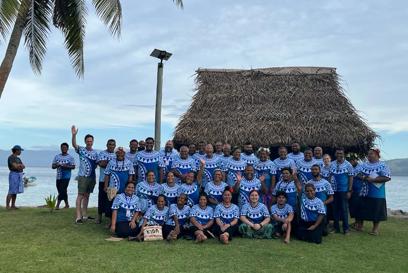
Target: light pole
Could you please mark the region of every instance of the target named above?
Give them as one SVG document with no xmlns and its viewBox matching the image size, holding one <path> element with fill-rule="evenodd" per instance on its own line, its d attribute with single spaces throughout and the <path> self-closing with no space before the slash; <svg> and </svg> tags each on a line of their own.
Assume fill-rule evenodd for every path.
<svg viewBox="0 0 408 273">
<path fill-rule="evenodd" d="M 167 60 L 166 61 L 170 58 L 172 54 L 163 50 L 155 49 L 154 49 L 150 55 L 151 56 L 160 59 L 160 62 L 158 63 L 157 78 L 156 96 L 155 117 L 155 150 L 158 151 L 160 150 L 161 134 L 161 119 L 162 97 L 163 74 L 163 60 Z"/>
</svg>

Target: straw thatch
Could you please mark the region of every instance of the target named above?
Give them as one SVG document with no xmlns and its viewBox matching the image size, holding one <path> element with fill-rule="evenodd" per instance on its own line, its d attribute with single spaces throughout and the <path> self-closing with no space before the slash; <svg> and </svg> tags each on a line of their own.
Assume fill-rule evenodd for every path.
<svg viewBox="0 0 408 273">
<path fill-rule="evenodd" d="M 284 68 L 274 68 L 243 70 L 209 69 L 197 69 L 197 91 L 187 112 L 182 116 L 174 134 L 174 140 L 176 145 L 191 143 L 196 143 L 202 140 L 209 142 L 221 141 L 236 145 L 241 145 L 247 141 L 251 141 L 254 145 L 276 147 L 280 145 L 288 145 L 295 141 L 304 146 L 321 146 L 329 150 L 340 146 L 349 151 L 365 154 L 377 136 L 363 121 L 345 95 L 339 83 L 339 79 L 335 68 L 299 67 L 286 67 Z"/>
</svg>

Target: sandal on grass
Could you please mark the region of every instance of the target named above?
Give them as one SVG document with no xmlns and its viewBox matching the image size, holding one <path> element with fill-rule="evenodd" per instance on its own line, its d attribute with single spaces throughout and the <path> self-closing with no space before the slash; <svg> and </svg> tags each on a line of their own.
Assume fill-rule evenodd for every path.
<svg viewBox="0 0 408 273">
<path fill-rule="evenodd" d="M 379 232 L 377 231 L 372 231 L 368 233 L 371 235 L 376 236 L 380 235 L 379 234 Z"/>
</svg>

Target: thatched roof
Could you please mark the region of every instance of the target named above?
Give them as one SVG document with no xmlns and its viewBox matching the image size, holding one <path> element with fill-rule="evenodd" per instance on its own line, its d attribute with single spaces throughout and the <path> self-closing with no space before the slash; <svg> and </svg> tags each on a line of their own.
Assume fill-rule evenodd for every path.
<svg viewBox="0 0 408 273">
<path fill-rule="evenodd" d="M 322 146 L 327 149 L 341 146 L 352 152 L 364 153 L 369 149 L 377 135 L 366 124 L 359 115 L 344 93 L 339 83 L 339 79 L 335 68 L 321 67 L 284 67 L 280 68 L 253 69 L 249 70 L 211 69 L 198 69 L 196 81 L 197 91 L 187 112 L 182 116 L 174 134 L 174 140 L 177 145 L 192 143 L 196 143 L 202 140 L 213 143 L 220 140 L 234 145 L 240 145 L 249 140 L 256 146 L 271 146 L 288 145 L 296 141 L 305 146 Z"/>
</svg>

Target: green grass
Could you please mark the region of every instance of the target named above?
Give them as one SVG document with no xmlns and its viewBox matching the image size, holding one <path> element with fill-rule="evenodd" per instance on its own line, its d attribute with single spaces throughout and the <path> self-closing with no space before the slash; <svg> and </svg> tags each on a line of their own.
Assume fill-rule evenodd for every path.
<svg viewBox="0 0 408 273">
<path fill-rule="evenodd" d="M 79 225 L 73 224 L 74 214 L 73 209 L 56 211 L 50 213 L 48 209 L 32 208 L 23 208 L 17 211 L 7 211 L 0 207 L 0 272 L 174 272 L 346 272 L 408 272 L 408 220 L 391 219 L 381 225 L 381 235 L 376 237 L 363 233 L 354 232 L 348 236 L 334 234 L 324 238 L 323 244 L 318 245 L 292 240 L 291 245 L 285 245 L 279 240 L 250 240 L 238 238 L 233 240 L 229 246 L 220 245 L 216 240 L 211 240 L 201 245 L 197 245 L 190 241 L 181 240 L 170 244 L 166 242 L 147 242 L 141 243 L 124 241 L 118 242 L 110 242 L 103 240 L 110 235 L 103 226 L 90 223 Z M 367 231 L 372 225 L 367 223 Z"/>
</svg>

